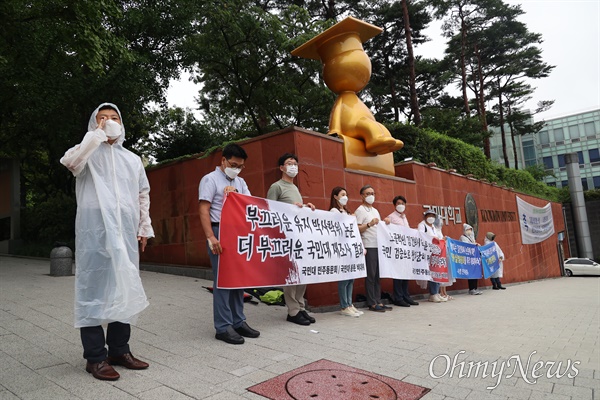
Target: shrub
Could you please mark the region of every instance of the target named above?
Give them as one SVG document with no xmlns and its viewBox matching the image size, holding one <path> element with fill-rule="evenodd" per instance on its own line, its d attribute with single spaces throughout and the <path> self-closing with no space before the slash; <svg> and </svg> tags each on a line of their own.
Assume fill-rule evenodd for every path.
<svg viewBox="0 0 600 400">
<path fill-rule="evenodd" d="M 518 170 L 507 168 L 487 159 L 481 149 L 463 142 L 459 140 L 431 130 L 418 128 L 411 125 L 399 124 L 393 124 L 387 126 L 393 136 L 403 141 L 405 145 L 401 150 L 395 152 L 393 159 L 397 162 L 409 157 L 424 163 L 434 162 L 438 167 L 446 169 L 455 169 L 459 173 L 465 175 L 472 174 L 475 178 L 482 179 L 512 188 L 517 191 L 553 201 L 560 201 L 560 190 L 549 186 L 542 182 L 538 181 L 526 170 Z"/>
</svg>

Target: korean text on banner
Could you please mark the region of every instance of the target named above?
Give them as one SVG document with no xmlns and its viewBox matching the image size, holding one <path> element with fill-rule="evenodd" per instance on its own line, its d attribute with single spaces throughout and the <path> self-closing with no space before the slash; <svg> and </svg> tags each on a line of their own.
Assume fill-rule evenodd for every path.
<svg viewBox="0 0 600 400">
<path fill-rule="evenodd" d="M 477 245 L 455 240 L 447 237 L 447 247 L 448 259 L 453 277 L 457 279 L 478 279 L 482 277 L 482 271 L 480 253 Z"/>
<path fill-rule="evenodd" d="M 496 242 L 491 242 L 486 245 L 479 247 L 481 258 L 484 276 L 484 278 L 488 278 L 496 272 L 500 267 L 500 262 L 499 257 L 496 250 Z"/>
<path fill-rule="evenodd" d="M 224 203 L 220 224 L 219 237 L 223 250 L 219 260 L 217 287 L 226 289 L 280 286 L 316 283 L 362 278 L 366 276 L 366 270 L 363 245 L 355 218 L 351 216 L 292 205 L 285 203 L 234 193 L 229 193 Z"/>
<path fill-rule="evenodd" d="M 430 259 L 430 263 L 429 268 L 430 268 L 432 280 L 439 283 L 449 283 L 449 278 L 447 261 L 447 257 L 446 240 L 444 239 L 433 238 L 432 243 L 432 253 Z"/>
<path fill-rule="evenodd" d="M 388 225 L 382 222 L 377 225 L 378 254 L 380 277 L 384 278 L 388 278 L 412 280 L 432 280 L 430 275 L 429 262 L 432 251 L 432 243 L 430 235 L 421 234 L 418 230 L 397 225 Z"/>
<path fill-rule="evenodd" d="M 520 225 L 522 241 L 523 244 L 533 244 L 541 242 L 552 236 L 555 232 L 551 206 L 551 202 L 542 207 L 537 207 L 528 203 L 517 196 L 516 196 Z"/>
</svg>

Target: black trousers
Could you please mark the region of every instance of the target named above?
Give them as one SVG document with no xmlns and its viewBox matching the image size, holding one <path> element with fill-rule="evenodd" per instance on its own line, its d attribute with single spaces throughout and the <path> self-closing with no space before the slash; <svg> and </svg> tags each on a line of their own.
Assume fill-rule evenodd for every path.
<svg viewBox="0 0 600 400">
<path fill-rule="evenodd" d="M 400 279 L 393 279 L 393 300 L 396 301 L 402 300 L 410 296 L 409 293 L 408 288 L 409 282 L 408 280 Z"/>
<path fill-rule="evenodd" d="M 81 339 L 84 350 L 83 356 L 89 363 L 97 363 L 105 360 L 109 356 L 119 356 L 130 352 L 128 343 L 131 332 L 130 324 L 118 322 L 108 323 L 105 340 L 104 330 L 102 326 L 86 327 L 80 328 Z M 108 353 L 105 346 L 108 345 Z"/>
<path fill-rule="evenodd" d="M 476 279 L 468 279 L 468 284 L 469 290 L 472 290 L 477 289 L 478 285 L 478 280 Z"/>
</svg>

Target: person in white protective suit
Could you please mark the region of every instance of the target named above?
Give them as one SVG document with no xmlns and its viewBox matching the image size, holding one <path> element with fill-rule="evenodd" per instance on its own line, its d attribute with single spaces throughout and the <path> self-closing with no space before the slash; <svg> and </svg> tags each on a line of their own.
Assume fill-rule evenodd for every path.
<svg viewBox="0 0 600 400">
<path fill-rule="evenodd" d="M 503 276 L 503 263 L 505 256 L 502 250 L 498 244 L 495 240 L 496 235 L 492 232 L 487 232 L 486 237 L 484 240 L 484 244 L 495 243 L 495 247 L 499 261 L 499 269 L 492 274 L 490 278 L 493 286 L 493 290 L 505 290 L 506 288 L 502 285 L 500 280 Z"/>
<path fill-rule="evenodd" d="M 84 350 L 83 357 L 87 360 L 86 371 L 101 380 L 115 380 L 120 377 L 111 365 L 120 365 L 130 369 L 144 369 L 149 365 L 132 356 L 128 343 L 131 331 L 130 324 L 135 323 L 139 313 L 147 307 L 148 303 L 139 274 L 139 248 L 144 251 L 148 238 L 154 236 L 149 215 L 149 183 L 140 157 L 124 148 L 125 131 L 119 109 L 114 104 L 103 103 L 93 113 L 89 121 L 88 130 L 81 143 L 68 150 L 60 161 L 76 176 L 76 196 L 77 200 L 76 235 L 75 327 L 80 329 L 82 343 Z M 102 328 L 107 323 L 106 339 Z"/>
</svg>

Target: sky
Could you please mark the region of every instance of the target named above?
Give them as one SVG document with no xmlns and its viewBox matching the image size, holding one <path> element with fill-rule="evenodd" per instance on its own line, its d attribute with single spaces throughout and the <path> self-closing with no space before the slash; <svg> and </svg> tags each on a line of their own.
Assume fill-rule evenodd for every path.
<svg viewBox="0 0 600 400">
<path fill-rule="evenodd" d="M 600 0 L 504 0 L 511 5 L 520 4 L 525 13 L 519 19 L 526 24 L 529 31 L 541 34 L 543 41 L 541 45 L 543 61 L 555 67 L 548 78 L 529 81 L 537 89 L 526 106 L 534 111 L 539 100 L 555 100 L 553 107 L 545 112 L 535 115 L 535 121 L 551 119 L 600 108 Z M 198 92 L 198 87 L 189 81 L 189 75 L 184 74 L 179 81 L 172 81 L 167 94 L 169 105 L 193 109 L 197 107 L 194 98 Z M 416 47 L 415 54 L 430 58 L 442 58 L 446 40 L 441 33 L 441 22 L 435 20 L 425 32 L 431 41 Z M 455 89 L 449 88 L 449 92 L 456 94 Z"/>
</svg>

